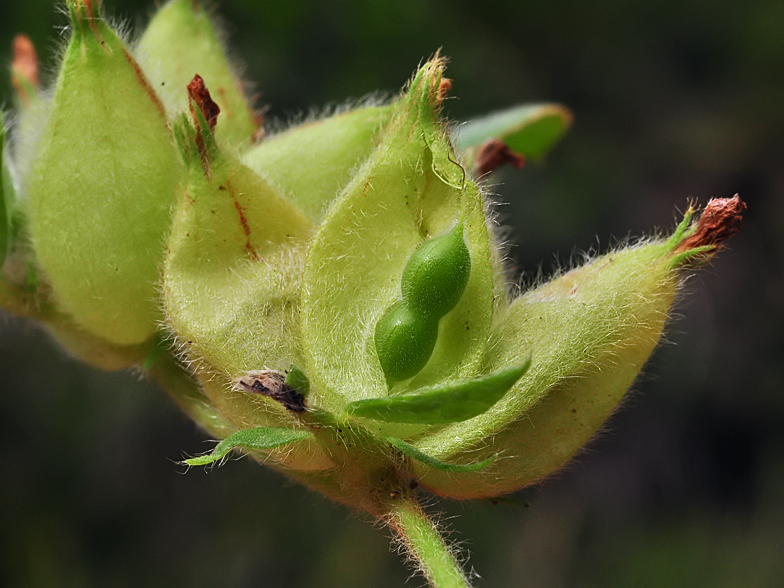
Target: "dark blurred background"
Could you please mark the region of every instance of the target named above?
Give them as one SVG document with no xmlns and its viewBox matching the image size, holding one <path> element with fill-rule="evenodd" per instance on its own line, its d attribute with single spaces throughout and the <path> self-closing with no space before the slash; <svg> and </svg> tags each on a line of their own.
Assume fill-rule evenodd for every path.
<svg viewBox="0 0 784 588">
<path fill-rule="evenodd" d="M 396 92 L 421 60 L 440 48 L 451 60 L 447 74 L 454 82 L 447 114 L 456 121 L 525 101 L 559 101 L 575 112 L 574 129 L 543 164 L 498 174 L 496 187 L 518 271 L 530 276 L 568 262 L 574 250 L 604 249 L 619 239 L 671 228 L 688 201 L 740 194 L 749 206 L 742 231 L 713 263 L 688 282 L 677 319 L 623 408 L 585 454 L 552 480 L 514 495 L 515 505 L 432 501 L 469 553 L 480 587 L 784 587 L 784 195 L 784 4 L 778 0 L 623 2 L 518 2 L 318 0 L 226 0 L 221 7 L 235 56 L 244 63 L 270 119 L 286 119 L 314 107 L 379 90 Z M 23 321 L 3 318 L 0 346 L 0 586 L 402 587 L 409 572 L 390 550 L 387 533 L 245 458 L 209 472 L 185 472 L 175 461 L 210 448 L 204 437 L 160 392 L 131 374 L 98 374 L 67 358 L 40 330 Z M 0 62 L 8 65 L 13 34 L 30 34 L 48 71 L 53 72 L 65 19 L 48 0 L 0 1 Z M 153 8 L 127 0 L 107 0 L 107 10 L 139 28 Z M 10 84 L 2 77 L 0 96 L 10 106 Z"/>
</svg>

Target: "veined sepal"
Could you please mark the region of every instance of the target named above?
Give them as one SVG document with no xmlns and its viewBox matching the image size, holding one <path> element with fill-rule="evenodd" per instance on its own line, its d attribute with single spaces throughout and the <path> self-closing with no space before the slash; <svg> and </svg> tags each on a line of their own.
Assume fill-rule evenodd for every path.
<svg viewBox="0 0 784 588">
<path fill-rule="evenodd" d="M 160 101 L 116 32 L 107 25 L 92 2 L 85 0 L 69 0 L 68 5 L 72 20 L 72 36 L 66 48 L 54 93 L 51 108 L 27 182 L 29 227 L 36 258 L 59 306 L 89 332 L 117 345 L 139 345 L 151 337 L 161 319 L 157 299 L 157 284 L 165 234 L 169 226 L 170 210 L 181 174 L 173 139 Z"/>
<path fill-rule="evenodd" d="M 413 379 L 400 383 L 398 392 L 434 385 L 452 378 L 474 376 L 486 340 L 494 305 L 493 268 L 482 194 L 458 163 L 439 117 L 444 62 L 437 57 L 421 68 L 402 97 L 393 106 L 394 112 L 382 135 L 381 142 L 331 206 L 310 246 L 304 270 L 302 320 L 305 369 L 311 381 L 313 403 L 338 415 L 347 401 L 384 396 L 388 386 L 375 350 L 374 328 L 381 315 L 401 296 L 401 277 L 408 259 L 422 242 L 453 227 L 456 218 L 463 217 L 466 244 L 471 256 L 471 274 L 459 303 L 439 322 L 437 344 L 427 364 Z"/>
<path fill-rule="evenodd" d="M 246 150 L 242 156 L 242 161 L 315 222 L 322 220 L 329 206 L 351 179 L 351 172 L 356 170 L 370 155 L 378 145 L 383 130 L 389 122 L 393 110 L 392 106 L 372 105 L 360 105 L 359 107 L 314 121 L 308 121 L 267 138 Z"/>
<path fill-rule="evenodd" d="M 261 427 L 296 428 L 298 421 L 292 411 L 269 395 L 257 393 L 250 387 L 237 386 L 238 379 L 258 370 L 273 370 L 283 373 L 291 364 L 302 365 L 299 320 L 300 282 L 306 246 L 313 230 L 310 220 L 240 161 L 233 152 L 224 150 L 212 137 L 219 123 L 210 94 L 198 80 L 192 87 L 192 121 L 184 114 L 176 125 L 176 134 L 187 171 L 176 210 L 163 267 L 162 295 L 168 324 L 181 354 L 190 362 L 206 394 L 219 412 L 238 430 Z M 295 467 L 319 468 L 330 460 L 307 450 L 275 453 L 283 459 L 295 461 Z"/>
<path fill-rule="evenodd" d="M 648 241 L 598 257 L 516 298 L 503 313 L 496 315 L 483 360 L 487 372 L 521 360 L 527 353 L 532 352 L 531 370 L 496 405 L 472 419 L 452 424 L 412 442 L 419 450 L 437 459 L 451 463 L 467 463 L 497 455 L 505 456 L 486 471 L 452 478 L 421 463 L 413 466 L 422 483 L 434 492 L 461 499 L 497 496 L 534 483 L 561 467 L 583 447 L 615 409 L 653 351 L 662 334 L 681 280 L 681 270 L 689 260 L 714 252 L 719 244 L 736 231 L 744 205 L 737 199 L 712 200 L 696 226 L 690 226 L 691 209 L 670 239 Z"/>
</svg>

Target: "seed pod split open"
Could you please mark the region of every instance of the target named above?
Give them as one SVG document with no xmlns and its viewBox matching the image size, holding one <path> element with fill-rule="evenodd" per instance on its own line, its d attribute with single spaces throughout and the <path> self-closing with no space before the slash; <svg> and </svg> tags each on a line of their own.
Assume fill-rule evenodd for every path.
<svg viewBox="0 0 784 588">
<path fill-rule="evenodd" d="M 439 322 L 437 346 L 423 368 L 407 385 L 414 389 L 444 381 L 445 376 L 472 376 L 482 352 L 492 316 L 495 292 L 490 246 L 481 192 L 458 165 L 439 115 L 441 97 L 438 92 L 444 68 L 442 60 L 434 59 L 421 68 L 400 100 L 393 105 L 394 111 L 378 146 L 330 208 L 310 247 L 304 273 L 302 320 L 305 357 L 315 402 L 339 414 L 347 399 L 379 397 L 387 394 L 387 382 L 376 354 L 374 331 L 378 320 L 401 295 L 401 278 L 408 259 L 423 242 L 450 229 L 464 208 L 465 243 L 471 255 L 471 273 L 464 292 L 455 308 Z"/>
</svg>

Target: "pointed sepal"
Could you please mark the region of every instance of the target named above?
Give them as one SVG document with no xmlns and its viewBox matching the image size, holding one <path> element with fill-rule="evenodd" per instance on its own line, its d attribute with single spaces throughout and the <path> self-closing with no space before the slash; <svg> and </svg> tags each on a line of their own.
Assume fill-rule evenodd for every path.
<svg viewBox="0 0 784 588">
<path fill-rule="evenodd" d="M 68 5 L 72 20 L 72 36 L 65 51 L 48 118 L 28 180 L 29 226 L 36 257 L 60 307 L 90 332 L 117 345 L 138 345 L 153 336 L 160 318 L 157 287 L 164 235 L 169 225 L 169 214 L 181 173 L 172 136 L 160 101 L 115 31 L 103 19 L 94 4 L 88 0 L 69 0 Z"/>
<path fill-rule="evenodd" d="M 254 451 L 267 451 L 278 448 L 307 439 L 312 438 L 312 433 L 306 430 L 302 430 L 268 427 L 257 427 L 257 428 L 241 430 L 231 435 L 217 444 L 210 454 L 184 460 L 184 463 L 190 466 L 201 466 L 210 464 L 222 459 L 230 452 L 235 449 L 244 449 Z"/>
<path fill-rule="evenodd" d="M 450 377 L 473 377 L 489 330 L 494 304 L 493 269 L 482 194 L 458 164 L 439 117 L 441 95 L 438 90 L 443 78 L 443 60 L 435 59 L 420 68 L 403 97 L 394 104 L 394 113 L 378 146 L 330 208 L 309 249 L 304 274 L 302 325 L 307 370 L 319 405 L 338 413 L 347 401 L 386 395 L 388 385 L 375 350 L 374 334 L 377 320 L 401 295 L 401 278 L 408 259 L 423 242 L 450 229 L 462 215 L 471 263 L 470 277 L 458 304 L 438 324 L 437 343 L 427 363 L 406 386 L 413 389 L 436 384 Z"/>
<path fill-rule="evenodd" d="M 461 473 L 482 471 L 495 461 L 497 457 L 491 457 L 478 462 L 467 464 L 452 464 L 443 462 L 428 455 L 419 450 L 414 446 L 404 440 L 389 436 L 384 439 L 402 453 L 413 459 L 439 471 L 450 473 Z"/>
<path fill-rule="evenodd" d="M 433 425 L 461 422 L 483 414 L 495 404 L 520 380 L 530 366 L 530 359 L 516 366 L 505 369 L 492 374 L 421 389 L 413 392 L 385 397 L 359 400 L 346 404 L 345 411 L 348 415 L 395 423 L 408 423 Z"/>
</svg>

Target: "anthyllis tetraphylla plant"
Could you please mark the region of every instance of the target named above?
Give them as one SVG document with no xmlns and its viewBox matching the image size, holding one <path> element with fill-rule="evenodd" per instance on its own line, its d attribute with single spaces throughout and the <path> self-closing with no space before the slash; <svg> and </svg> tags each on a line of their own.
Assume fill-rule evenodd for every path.
<svg viewBox="0 0 784 588">
<path fill-rule="evenodd" d="M 569 112 L 557 105 L 521 106 L 456 127 L 442 120 L 442 103 L 450 87 L 439 55 L 420 67 L 401 94 L 389 103 L 369 103 L 263 138 L 260 124 L 225 56 L 208 14 L 193 0 L 172 0 L 158 11 L 133 50 L 102 17 L 97 0 L 68 0 L 70 35 L 53 92 L 40 91 L 34 48 L 24 36 L 16 38 L 12 75 L 17 97 L 9 142 L 3 129 L 0 253 L 4 261 L 0 297 L 4 309 L 39 321 L 74 355 L 105 370 L 141 366 L 211 435 L 221 440 L 211 454 L 184 460 L 192 467 L 214 463 L 238 448 L 311 488 L 389 524 L 433 587 L 464 586 L 467 582 L 455 556 L 417 503 L 419 489 L 458 499 L 494 497 L 539 481 L 573 457 L 612 412 L 658 343 L 685 270 L 707 261 L 738 228 L 745 205 L 737 197 L 712 200 L 697 221 L 690 207 L 670 238 L 648 240 L 605 254 L 510 300 L 492 213 L 478 181 L 501 164 L 541 158 L 571 124 Z"/>
</svg>

